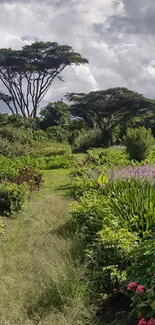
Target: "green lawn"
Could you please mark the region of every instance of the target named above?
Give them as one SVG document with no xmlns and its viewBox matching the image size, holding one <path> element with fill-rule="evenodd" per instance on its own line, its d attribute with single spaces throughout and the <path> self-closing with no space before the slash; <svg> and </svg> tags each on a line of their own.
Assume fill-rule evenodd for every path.
<svg viewBox="0 0 155 325">
<path fill-rule="evenodd" d="M 84 289 L 79 282 L 79 271 L 75 267 L 71 257 L 71 248 L 72 242 L 67 233 L 65 226 L 67 218 L 67 211 L 70 199 L 67 195 L 69 192 L 69 170 L 54 170 L 45 172 L 45 182 L 40 192 L 35 194 L 32 200 L 25 206 L 24 210 L 16 220 L 5 220 L 6 229 L 5 233 L 0 238 L 1 245 L 0 262 L 1 286 L 0 299 L 0 324 L 5 325 L 76 325 L 97 324 L 92 320 L 90 311 L 85 305 L 83 294 Z"/>
</svg>

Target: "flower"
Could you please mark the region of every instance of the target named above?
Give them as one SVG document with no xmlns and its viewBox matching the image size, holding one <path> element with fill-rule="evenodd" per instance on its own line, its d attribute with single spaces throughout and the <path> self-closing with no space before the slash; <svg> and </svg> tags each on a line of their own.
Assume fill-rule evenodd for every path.
<svg viewBox="0 0 155 325">
<path fill-rule="evenodd" d="M 146 322 L 144 318 L 142 318 L 138 323 L 138 325 L 147 325 L 147 320 Z"/>
<path fill-rule="evenodd" d="M 145 289 L 144 286 L 140 285 L 138 285 L 136 289 L 136 292 L 143 293 Z"/>
<path fill-rule="evenodd" d="M 127 289 L 132 291 L 134 288 L 138 286 L 139 285 L 135 282 L 131 282 L 130 284 L 129 282 Z"/>
<path fill-rule="evenodd" d="M 155 319 L 153 318 L 152 318 L 148 321 L 147 325 L 154 325 L 155 323 Z"/>
</svg>

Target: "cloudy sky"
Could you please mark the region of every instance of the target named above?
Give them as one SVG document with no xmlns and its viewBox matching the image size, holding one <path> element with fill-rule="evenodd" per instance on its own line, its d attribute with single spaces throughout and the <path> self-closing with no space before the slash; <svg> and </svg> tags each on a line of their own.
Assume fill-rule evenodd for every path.
<svg viewBox="0 0 155 325">
<path fill-rule="evenodd" d="M 54 82 L 50 91 L 46 96 L 45 101 L 53 101 L 62 98 L 66 92 L 88 92 L 93 90 L 110 88 L 108 87 L 124 86 L 139 92 L 151 98 L 155 98 L 155 0 L 25 0 L 0 0 L 0 47 L 4 47 L 21 48 L 22 45 L 29 43 L 35 40 L 52 41 L 56 41 L 61 44 L 66 44 L 70 45 L 83 56 L 89 60 L 89 65 L 81 66 L 77 68 L 67 68 L 63 75 L 65 80 L 65 84 L 58 81 Z M 3 106 L 0 106 L 0 110 L 4 111 Z"/>
</svg>

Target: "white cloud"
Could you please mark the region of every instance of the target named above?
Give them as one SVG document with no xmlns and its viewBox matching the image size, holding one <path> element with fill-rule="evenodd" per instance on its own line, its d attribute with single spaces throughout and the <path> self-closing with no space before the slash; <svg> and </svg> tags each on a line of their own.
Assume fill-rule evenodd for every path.
<svg viewBox="0 0 155 325">
<path fill-rule="evenodd" d="M 155 12 L 154 0 L 150 0 L 146 1 L 142 0 L 81 0 L 77 1 L 69 0 L 31 0 L 23 1 L 17 0 L 11 1 L 0 1 L 0 47 L 9 47 L 18 48 L 36 38 L 45 41 L 49 40 L 64 44 L 69 44 L 77 51 L 89 60 L 89 65 L 77 67 L 71 67 L 66 69 L 63 74 L 66 83 L 55 81 L 45 99 L 45 101 L 55 100 L 61 98 L 67 92 L 87 92 L 93 90 L 117 86 L 124 86 L 140 92 L 150 97 L 155 97 L 154 89 L 155 87 L 155 71 L 152 61 L 155 60 L 155 38 L 153 33 L 154 23 L 151 14 Z M 140 15 L 143 15 L 144 21 L 139 21 Z"/>
</svg>

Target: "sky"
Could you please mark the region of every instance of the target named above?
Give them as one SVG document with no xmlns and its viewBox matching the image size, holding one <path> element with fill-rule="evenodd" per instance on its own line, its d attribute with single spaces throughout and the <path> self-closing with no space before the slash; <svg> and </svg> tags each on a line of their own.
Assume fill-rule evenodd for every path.
<svg viewBox="0 0 155 325">
<path fill-rule="evenodd" d="M 44 107 L 46 102 L 58 100 L 62 98 L 68 92 L 86 92 L 115 87 L 125 87 L 139 92 L 150 98 L 155 98 L 155 0 L 25 0 L 0 0 L 0 47 L 19 49 L 25 44 L 29 44 L 35 40 L 48 41 L 55 41 L 61 44 L 66 44 L 72 46 L 75 51 L 80 52 L 81 55 L 89 60 L 89 65 L 83 65 L 76 67 L 69 67 L 63 72 L 64 82 L 57 80 L 53 83 L 42 104 Z M 4 105 L 0 105 L 0 112 L 7 111 Z"/>
</svg>

